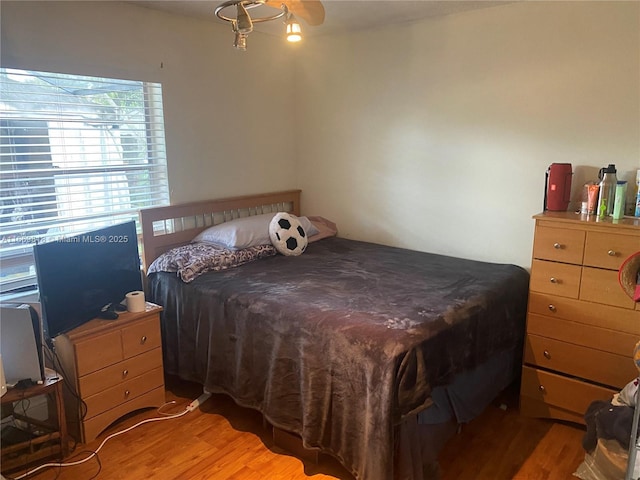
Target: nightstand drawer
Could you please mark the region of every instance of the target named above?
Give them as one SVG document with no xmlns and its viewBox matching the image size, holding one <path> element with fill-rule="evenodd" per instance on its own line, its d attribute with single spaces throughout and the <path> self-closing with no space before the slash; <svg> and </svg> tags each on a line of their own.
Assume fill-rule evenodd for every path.
<svg viewBox="0 0 640 480">
<path fill-rule="evenodd" d="M 582 273 L 582 281 L 580 289 L 579 299 L 582 300 L 625 308 L 633 310 L 636 306 L 634 301 L 629 297 L 619 284 L 617 271 L 606 270 L 588 267 L 584 267 Z"/>
<path fill-rule="evenodd" d="M 582 270 L 580 266 L 558 263 L 541 260 L 533 260 L 530 281 L 530 289 L 534 291 L 572 298 L 578 298 L 580 287 L 580 282 Z"/>
<path fill-rule="evenodd" d="M 159 321 L 158 317 L 152 317 L 142 322 L 139 322 L 132 326 L 128 327 L 122 329 L 122 341 L 124 358 L 129 358 L 153 349 L 161 347 L 161 337 Z"/>
<path fill-rule="evenodd" d="M 537 227 L 535 235 L 533 253 L 533 258 L 575 264 L 582 264 L 585 238 L 585 232 L 581 230 L 577 230 L 546 227 Z"/>
<path fill-rule="evenodd" d="M 94 395 L 128 380 L 139 376 L 162 365 L 162 351 L 159 347 L 155 349 L 144 353 L 80 378 L 79 383 L 80 394 L 83 398 Z"/>
<path fill-rule="evenodd" d="M 612 387 L 622 388 L 631 380 L 637 376 L 637 371 L 631 357 L 632 349 L 628 356 L 614 354 L 548 338 L 529 334 L 526 340 L 524 359 L 525 363 L 574 376 Z"/>
<path fill-rule="evenodd" d="M 529 313 L 527 320 L 527 333 L 561 341 L 627 357 L 631 357 L 639 337 L 628 333 L 575 322 L 558 318 Z"/>
<path fill-rule="evenodd" d="M 604 400 L 609 401 L 617 391 L 589 384 L 576 379 L 566 377 L 524 366 L 522 372 L 521 395 L 546 404 L 576 413 L 581 419 L 593 400 Z"/>
<path fill-rule="evenodd" d="M 165 398 L 164 387 L 159 387 L 129 401 L 121 404 L 101 414 L 82 422 L 82 434 L 83 438 L 93 440 L 106 428 L 116 420 L 122 416 L 133 411 L 143 408 L 147 408 L 151 406 L 159 407 L 164 404 Z"/>
<path fill-rule="evenodd" d="M 596 232 L 587 232 L 584 259 L 584 265 L 614 270 L 618 270 L 624 260 L 634 253 L 640 251 L 640 236 L 635 236 Z"/>
<path fill-rule="evenodd" d="M 89 419 L 121 404 L 131 400 L 153 389 L 163 385 L 164 378 L 162 368 L 157 368 L 138 377 L 129 380 L 111 388 L 92 396 L 84 398 L 87 407 L 85 419 Z"/>
<path fill-rule="evenodd" d="M 562 319 L 571 320 L 580 324 L 586 324 L 609 329 L 619 330 L 633 335 L 640 339 L 640 312 L 606 305 L 592 303 L 531 291 L 529 297 L 528 312 Z"/>
<path fill-rule="evenodd" d="M 75 350 L 77 370 L 77 375 L 82 376 L 114 364 L 123 359 L 121 338 L 120 331 L 107 332 L 80 342 L 75 345 Z"/>
</svg>

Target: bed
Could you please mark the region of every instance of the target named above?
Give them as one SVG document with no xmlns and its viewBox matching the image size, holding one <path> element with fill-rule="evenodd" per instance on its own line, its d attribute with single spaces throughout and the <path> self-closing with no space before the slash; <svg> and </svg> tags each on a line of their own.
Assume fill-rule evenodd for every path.
<svg viewBox="0 0 640 480">
<path fill-rule="evenodd" d="M 457 424 L 468 422 L 519 375 L 527 301 L 528 273 L 518 266 L 474 261 L 329 236 L 309 244 L 302 256 L 266 255 L 236 267 L 205 273 L 186 282 L 174 271 L 155 271 L 147 276 L 148 299 L 163 306 L 162 327 L 165 371 L 184 379 L 201 383 L 206 391 L 227 393 L 240 405 L 258 410 L 272 426 L 300 437 L 305 447 L 335 456 L 358 480 L 424 480 L 431 477 L 439 450 Z M 279 212 L 300 216 L 300 190 L 294 190 L 141 210 L 144 267 L 148 268 L 157 259 L 166 258 L 211 226 L 244 217 Z"/>
</svg>

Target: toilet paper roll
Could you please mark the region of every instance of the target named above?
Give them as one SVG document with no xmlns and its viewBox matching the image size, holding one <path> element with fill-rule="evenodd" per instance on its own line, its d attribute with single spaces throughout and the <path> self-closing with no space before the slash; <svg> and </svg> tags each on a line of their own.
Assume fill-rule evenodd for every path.
<svg viewBox="0 0 640 480">
<path fill-rule="evenodd" d="M 145 299 L 143 291 L 133 291 L 126 294 L 126 304 L 128 312 L 136 313 L 137 312 L 143 312 L 146 310 L 146 306 Z"/>
</svg>

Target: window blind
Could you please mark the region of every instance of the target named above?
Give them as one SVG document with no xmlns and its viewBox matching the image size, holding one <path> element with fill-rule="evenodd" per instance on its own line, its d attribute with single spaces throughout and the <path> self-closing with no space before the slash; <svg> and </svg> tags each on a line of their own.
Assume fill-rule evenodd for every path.
<svg viewBox="0 0 640 480">
<path fill-rule="evenodd" d="M 137 212 L 141 208 L 169 203 L 161 85 L 157 83 L 0 68 L 0 293 L 36 285 L 36 276 L 32 247 L 36 243 L 58 240 L 69 236 L 137 218 Z"/>
</svg>

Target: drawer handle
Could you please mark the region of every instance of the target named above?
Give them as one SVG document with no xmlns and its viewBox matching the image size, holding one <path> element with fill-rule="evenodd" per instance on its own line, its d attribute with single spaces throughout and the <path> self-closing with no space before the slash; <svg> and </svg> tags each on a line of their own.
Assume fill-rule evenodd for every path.
<svg viewBox="0 0 640 480">
<path fill-rule="evenodd" d="M 147 337 L 146 336 L 142 336 L 140 340 L 140 344 L 143 345 L 146 343 L 147 339 Z"/>
<path fill-rule="evenodd" d="M 551 355 L 549 351 L 544 349 L 543 354 L 545 358 L 550 360 L 551 359 Z"/>
<path fill-rule="evenodd" d="M 539 385 L 539 391 L 545 393 L 546 391 L 545 387 L 543 386 L 545 385 Z"/>
<path fill-rule="evenodd" d="M 556 277 L 551 277 L 550 280 L 550 282 L 554 284 L 558 284 L 559 283 L 558 279 L 554 278 Z"/>
<path fill-rule="evenodd" d="M 561 244 L 556 242 L 555 244 L 554 242 L 553 248 L 556 249 L 561 249 L 564 247 Z"/>
<path fill-rule="evenodd" d="M 556 312 L 557 310 L 556 306 L 552 304 L 550 304 L 549 303 L 548 308 L 551 312 Z"/>
<path fill-rule="evenodd" d="M 610 256 L 616 256 L 617 254 L 617 252 L 613 250 L 610 250 L 606 253 Z"/>
<path fill-rule="evenodd" d="M 127 377 L 128 373 L 129 373 L 128 370 L 124 369 L 126 370 L 123 370 L 122 375 L 123 378 Z"/>
<path fill-rule="evenodd" d="M 127 398 L 129 397 L 130 393 L 129 389 L 128 391 L 127 389 L 124 393 L 124 397 Z"/>
</svg>

